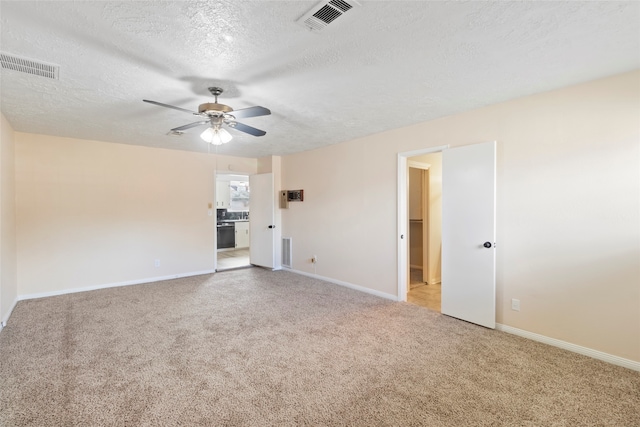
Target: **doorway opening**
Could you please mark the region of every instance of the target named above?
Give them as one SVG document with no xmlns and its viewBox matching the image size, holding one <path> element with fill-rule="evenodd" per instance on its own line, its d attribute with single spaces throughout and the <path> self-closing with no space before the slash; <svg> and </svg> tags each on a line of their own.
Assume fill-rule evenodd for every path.
<svg viewBox="0 0 640 427">
<path fill-rule="evenodd" d="M 496 306 L 496 258 L 495 247 L 496 225 L 496 140 L 451 148 L 444 146 L 408 152 L 398 153 L 398 187 L 397 192 L 398 256 L 397 260 L 398 270 L 398 301 L 407 301 L 410 271 L 409 250 L 409 158 L 439 152 L 442 156 L 442 214 L 441 239 L 442 243 L 441 260 L 441 313 L 453 317 L 490 328 L 495 328 Z M 432 277 L 433 271 L 427 271 L 427 281 Z M 427 270 L 432 267 L 426 262 Z"/>
<path fill-rule="evenodd" d="M 408 258 L 409 266 L 407 301 L 439 312 L 441 311 L 441 277 L 442 231 L 442 152 L 436 152 L 408 158 L 409 175 L 408 180 L 408 210 L 409 218 L 408 239 L 409 254 Z"/>
<path fill-rule="evenodd" d="M 216 174 L 216 181 L 216 247 L 216 271 L 250 267 L 250 238 L 249 231 L 250 209 L 250 196 L 249 179 L 247 175 L 225 174 Z"/>
<path fill-rule="evenodd" d="M 421 177 L 424 189 L 424 182 L 429 180 L 429 170 L 432 165 L 428 162 L 421 162 L 413 159 L 424 155 L 437 154 L 441 155 L 442 151 L 450 147 L 447 145 L 406 152 L 398 153 L 398 187 L 397 191 L 398 197 L 398 214 L 397 218 L 398 230 L 398 256 L 397 260 L 398 270 L 398 301 L 407 301 L 408 293 L 410 289 L 411 275 L 410 246 L 410 235 L 409 182 L 410 164 L 415 168 L 425 171 Z M 426 265 L 427 269 L 426 273 L 422 273 L 429 279 L 429 262 L 424 261 L 429 252 L 423 250 L 422 265 Z M 422 210 L 425 211 L 425 205 L 429 197 L 423 195 L 424 191 L 420 191 L 420 195 Z M 422 243 L 429 239 L 425 235 L 426 229 L 422 226 Z M 422 276 L 417 279 L 424 283 Z M 425 213 L 428 214 L 428 208 Z M 429 219 L 427 215 L 427 223 Z"/>
</svg>

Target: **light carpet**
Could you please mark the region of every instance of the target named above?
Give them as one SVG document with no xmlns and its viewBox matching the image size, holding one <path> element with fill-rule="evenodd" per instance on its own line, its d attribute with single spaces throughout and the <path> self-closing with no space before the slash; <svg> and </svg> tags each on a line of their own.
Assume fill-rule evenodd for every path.
<svg viewBox="0 0 640 427">
<path fill-rule="evenodd" d="M 484 426 L 640 426 L 640 373 L 508 334 L 475 326 L 411 304 L 394 302 L 296 274 L 252 268 L 209 275 L 24 301 L 17 305 L 7 327 L 0 334 L 0 426 Z"/>
</svg>

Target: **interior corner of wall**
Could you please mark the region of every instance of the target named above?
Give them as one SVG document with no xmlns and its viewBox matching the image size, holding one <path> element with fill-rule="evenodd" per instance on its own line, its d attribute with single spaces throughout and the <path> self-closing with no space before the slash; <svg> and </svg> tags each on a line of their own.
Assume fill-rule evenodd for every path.
<svg viewBox="0 0 640 427">
<path fill-rule="evenodd" d="M 265 156 L 267 157 L 262 157 L 257 159 L 257 173 L 268 173 L 272 172 L 273 165 L 272 164 L 272 157 L 274 156 Z"/>
</svg>

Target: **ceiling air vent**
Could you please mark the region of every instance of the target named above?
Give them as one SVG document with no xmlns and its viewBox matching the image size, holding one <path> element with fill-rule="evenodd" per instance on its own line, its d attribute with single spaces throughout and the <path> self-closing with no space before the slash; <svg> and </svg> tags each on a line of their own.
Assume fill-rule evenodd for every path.
<svg viewBox="0 0 640 427">
<path fill-rule="evenodd" d="M 0 61 L 2 69 L 7 69 L 57 80 L 59 79 L 59 66 L 57 65 L 34 60 L 10 54 L 4 52 L 0 52 Z"/>
<path fill-rule="evenodd" d="M 332 0 L 328 1 L 322 1 L 315 6 L 296 21 L 310 30 L 317 32 L 322 30 L 335 20 L 350 10 L 355 6 L 361 6 L 356 0 Z"/>
</svg>

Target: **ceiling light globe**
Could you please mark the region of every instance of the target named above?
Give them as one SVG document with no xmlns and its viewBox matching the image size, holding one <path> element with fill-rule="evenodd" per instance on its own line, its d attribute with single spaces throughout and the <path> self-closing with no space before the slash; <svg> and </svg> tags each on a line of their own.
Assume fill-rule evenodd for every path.
<svg viewBox="0 0 640 427">
<path fill-rule="evenodd" d="M 208 128 L 203 132 L 201 133 L 200 137 L 205 141 L 209 143 L 212 143 L 213 138 L 214 134 L 214 130 L 212 128 Z"/>
<path fill-rule="evenodd" d="M 224 129 L 219 129 L 218 133 L 219 137 L 223 144 L 224 143 L 228 143 L 230 140 L 231 142 L 232 137 L 230 133 Z"/>
<path fill-rule="evenodd" d="M 200 135 L 203 140 L 214 145 L 221 145 L 226 143 L 230 141 L 233 137 L 224 129 L 220 129 L 208 128 Z"/>
</svg>

